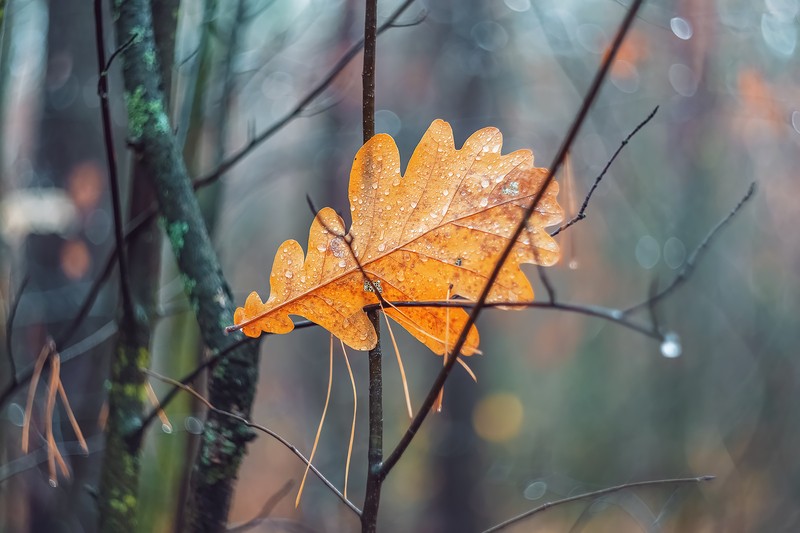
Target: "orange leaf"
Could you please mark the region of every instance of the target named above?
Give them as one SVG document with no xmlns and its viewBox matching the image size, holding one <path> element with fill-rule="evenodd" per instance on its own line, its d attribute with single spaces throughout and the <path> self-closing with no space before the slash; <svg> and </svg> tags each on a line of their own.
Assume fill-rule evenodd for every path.
<svg viewBox="0 0 800 533">
<path fill-rule="evenodd" d="M 287 333 L 294 327 L 289 315 L 299 315 L 319 324 L 353 348 L 366 351 L 376 345 L 376 334 L 362 307 L 379 302 L 372 285 L 389 301 L 445 300 L 449 293 L 471 300 L 477 299 L 524 211 L 544 182 L 547 170 L 533 167 L 532 153 L 525 149 L 501 156 L 502 135 L 496 128 L 485 128 L 473 134 L 459 151 L 455 147 L 450 124 L 436 119 L 423 136 L 402 177 L 398 150 L 391 136 L 378 133 L 357 152 L 351 172 L 349 190 L 353 224 L 346 235 L 343 220 L 330 208 L 320 210 L 310 228 L 307 256 L 297 241 L 284 241 L 276 255 L 270 278 L 271 293 L 266 303 L 254 291 L 234 314 L 236 328 L 255 338 L 262 332 Z M 564 212 L 555 199 L 559 188 L 554 181 L 548 188 L 502 270 L 489 296 L 489 302 L 517 302 L 533 300 L 533 289 L 519 267 L 520 263 L 556 264 L 560 248 L 543 228 L 561 222 Z M 431 350 L 442 355 L 446 338 L 456 339 L 468 317 L 463 309 L 405 308 L 384 310 Z M 479 342 L 476 328 L 471 329 L 462 354 L 474 354 Z M 359 263 L 373 284 L 365 282 Z"/>
</svg>

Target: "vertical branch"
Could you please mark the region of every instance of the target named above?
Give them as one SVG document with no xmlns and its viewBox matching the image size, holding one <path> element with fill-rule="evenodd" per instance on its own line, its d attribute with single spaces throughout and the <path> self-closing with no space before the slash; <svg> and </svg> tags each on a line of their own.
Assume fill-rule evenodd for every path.
<svg viewBox="0 0 800 533">
<path fill-rule="evenodd" d="M 106 452 L 104 456 L 99 493 L 99 517 L 101 530 L 136 530 L 138 517 L 138 484 L 140 469 L 139 453 L 141 440 L 137 430 L 141 422 L 143 389 L 144 381 L 138 367 L 149 365 L 148 330 L 146 319 L 135 314 L 123 227 L 123 214 L 121 204 L 121 196 L 108 99 L 108 64 L 105 53 L 102 0 L 94 0 L 95 36 L 99 77 L 98 86 L 104 139 L 111 193 L 115 240 L 122 298 L 122 312 L 120 332 L 112 359 L 108 393 L 109 418 L 106 428 Z"/>
<path fill-rule="evenodd" d="M 102 0 L 95 0 L 94 7 L 96 46 L 99 76 L 98 85 L 98 92 L 102 117 L 103 136 L 105 145 L 111 193 L 114 227 L 114 232 L 121 288 L 123 309 L 123 327 L 133 319 L 133 307 L 128 270 L 123 224 L 123 215 L 121 207 L 119 181 L 117 171 L 116 155 L 113 142 L 112 125 L 108 100 L 108 77 L 105 53 L 102 6 Z"/>
<path fill-rule="evenodd" d="M 364 37 L 364 58 L 362 76 L 362 118 L 363 142 L 365 143 L 375 134 L 375 77 L 377 30 L 377 0 L 366 0 L 365 26 Z"/>
<path fill-rule="evenodd" d="M 367 313 L 377 335 L 377 345 L 368 353 L 369 369 L 369 426 L 368 469 L 365 500 L 361 519 L 363 532 L 375 532 L 377 527 L 377 518 L 380 501 L 382 479 L 381 472 L 383 453 L 382 367 L 382 355 L 380 339 L 380 322 L 377 310 L 372 310 Z M 364 40 L 364 58 L 362 78 L 362 118 L 363 140 L 365 144 L 375 134 L 375 77 L 377 30 L 377 0 L 366 0 Z"/>
<path fill-rule="evenodd" d="M 368 455 L 368 469 L 365 499 L 361 519 L 363 532 L 375 532 L 377 525 L 377 517 L 380 501 L 382 479 L 380 473 L 383 456 L 383 421 L 382 398 L 382 353 L 380 341 L 369 353 L 369 432 Z M 380 329 L 379 310 L 368 311 L 369 318 L 377 333 Z"/>
</svg>

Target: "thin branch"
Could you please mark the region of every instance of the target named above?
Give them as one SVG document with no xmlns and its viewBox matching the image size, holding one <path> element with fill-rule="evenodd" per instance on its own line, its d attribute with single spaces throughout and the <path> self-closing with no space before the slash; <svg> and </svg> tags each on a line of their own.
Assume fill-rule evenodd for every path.
<svg viewBox="0 0 800 533">
<path fill-rule="evenodd" d="M 586 218 L 586 211 L 590 201 L 595 191 L 613 163 L 622 150 L 637 133 L 641 129 L 653 118 L 659 109 L 657 105 L 652 111 L 622 142 L 610 159 L 609 159 L 599 175 L 598 175 L 585 198 L 578 213 L 569 221 L 555 230 L 551 235 L 553 237 L 578 222 Z"/>
<path fill-rule="evenodd" d="M 427 19 L 428 13 L 427 9 L 423 9 L 415 18 L 407 22 L 397 22 L 391 25 L 392 28 L 404 28 L 413 27 L 419 25 Z"/>
<path fill-rule="evenodd" d="M 550 166 L 544 183 L 525 212 L 499 258 L 475 306 L 469 316 L 452 350 L 454 357 L 450 357 L 438 375 L 422 405 L 394 450 L 383 464 L 381 471 L 383 478 L 394 467 L 409 445 L 429 413 L 454 365 L 471 329 L 485 304 L 492 287 L 518 238 L 524 230 L 528 221 L 560 167 L 599 92 L 600 88 L 621 45 L 641 5 L 644 0 L 634 0 L 627 12 L 612 45 L 594 79 L 577 115 L 568 132 L 553 162 Z"/>
<path fill-rule="evenodd" d="M 537 264 L 537 272 L 540 279 L 547 293 L 549 302 L 554 304 L 556 300 L 556 295 L 554 287 L 547 273 L 545 268 L 541 264 Z"/>
<path fill-rule="evenodd" d="M 626 315 L 647 307 L 654 305 L 686 281 L 693 271 L 696 264 L 701 255 L 709 246 L 718 233 L 729 223 L 740 210 L 754 195 L 756 191 L 756 182 L 752 182 L 749 186 L 747 192 L 729 214 L 723 219 L 708 233 L 704 239 L 691 254 L 678 274 L 669 285 L 656 294 L 644 301 L 630 307 L 622 312 Z"/>
<path fill-rule="evenodd" d="M 39 448 L 0 466 L 0 484 L 21 473 L 34 468 L 40 464 L 48 461 L 49 447 L 45 445 Z M 59 445 L 61 454 L 65 457 L 78 455 L 83 456 L 87 455 L 84 449 L 84 443 L 76 440 L 75 441 L 61 442 Z M 98 434 L 88 438 L 85 443 L 90 449 L 88 454 L 92 454 L 102 451 L 104 447 L 104 435 L 99 433 Z"/>
<path fill-rule="evenodd" d="M 658 340 L 664 339 L 657 329 L 626 319 L 621 310 L 599 306 L 575 304 L 553 301 L 534 301 L 532 302 L 493 302 L 484 304 L 483 308 L 526 308 L 547 309 L 575 313 L 604 319 L 642 334 Z M 479 303 L 458 299 L 452 299 L 448 301 L 407 301 L 389 302 L 392 306 L 400 308 L 408 307 L 449 308 L 456 307 L 467 309 L 474 309 Z M 377 309 L 379 304 L 372 304 L 364 309 Z"/>
<path fill-rule="evenodd" d="M 189 386 L 170 378 L 148 369 L 142 367 L 141 371 L 147 375 L 162 382 L 172 385 L 178 389 L 189 393 L 202 403 L 211 411 L 219 415 L 235 420 L 248 427 L 262 432 L 275 439 L 286 447 L 304 463 L 323 483 L 329 489 L 349 508 L 357 515 L 361 517 L 361 510 L 351 502 L 345 498 L 341 492 L 314 466 L 308 460 L 298 449 L 283 437 L 277 433 L 262 425 L 254 423 L 239 415 L 231 412 L 216 408 L 209 400 Z"/>
<path fill-rule="evenodd" d="M 217 354 L 207 359 L 178 381 L 181 385 L 187 385 L 191 383 L 205 370 L 213 367 L 248 342 L 255 342 L 256 339 L 246 337 L 235 342 Z M 159 412 L 165 409 L 172 401 L 181 389 L 177 384 L 153 408 L 143 419 L 140 429 L 140 433 L 144 432 L 152 421 L 159 416 Z"/>
<path fill-rule="evenodd" d="M 108 58 L 99 74 L 97 94 L 99 94 L 107 95 L 107 81 L 104 83 L 113 62 L 119 54 L 123 53 L 127 48 L 131 46 L 135 40 L 136 36 L 134 35 L 119 47 L 112 52 L 112 53 Z M 103 83 L 103 85 L 99 84 Z"/>
<path fill-rule="evenodd" d="M 281 500 L 285 498 L 291 490 L 295 481 L 290 479 L 267 500 L 264 505 L 256 516 L 246 522 L 236 526 L 229 527 L 227 530 L 228 533 L 241 533 L 258 525 L 266 519 Z"/>
<path fill-rule="evenodd" d="M 112 129 L 112 124 L 108 96 L 108 82 L 107 71 L 108 63 L 105 57 L 102 0 L 95 0 L 94 5 L 95 33 L 98 68 L 100 72 L 98 84 L 98 94 L 100 101 L 103 135 L 108 167 L 114 225 L 114 231 L 123 307 L 123 321 L 130 324 L 134 317 L 132 296 L 131 292 L 123 230 L 124 224 L 121 203 L 121 197 Z M 128 43 L 118 48 L 114 55 L 128 47 L 135 40 L 133 35 Z"/>
<path fill-rule="evenodd" d="M 201 187 L 216 180 L 248 155 L 254 149 L 302 113 L 310 103 L 320 95 L 358 54 L 364 45 L 364 40 L 362 39 L 348 50 L 344 55 L 332 68 L 324 78 L 283 117 L 261 133 L 251 138 L 247 144 L 220 164 L 217 168 L 195 181 L 195 187 Z M 412 4 L 414 0 L 405 0 L 386 20 L 377 30 L 377 35 L 392 27 L 399 16 Z"/>
<path fill-rule="evenodd" d="M 531 510 L 509 519 L 486 530 L 482 533 L 494 533 L 523 520 L 554 507 L 572 502 L 600 497 L 612 493 L 627 489 L 696 483 L 704 482 L 713 480 L 716 476 L 707 475 L 699 477 L 655 480 L 628 483 L 577 495 L 545 503 Z"/>
</svg>

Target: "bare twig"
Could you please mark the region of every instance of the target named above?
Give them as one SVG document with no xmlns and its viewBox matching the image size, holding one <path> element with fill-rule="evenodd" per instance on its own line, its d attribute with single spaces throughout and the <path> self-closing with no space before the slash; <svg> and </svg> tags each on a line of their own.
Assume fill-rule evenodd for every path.
<svg viewBox="0 0 800 533">
<path fill-rule="evenodd" d="M 690 254 L 683 267 L 678 274 L 669 285 L 651 297 L 644 301 L 630 307 L 622 312 L 627 315 L 646 307 L 654 305 L 686 281 L 692 272 L 700 256 L 709 246 L 718 233 L 727 225 L 740 210 L 746 202 L 752 198 L 756 190 L 756 183 L 752 182 L 749 186 L 747 192 L 729 214 L 716 225 L 706 236 L 694 251 Z"/>
<path fill-rule="evenodd" d="M 125 245 L 123 216 L 121 204 L 121 196 L 117 168 L 116 155 L 114 147 L 110 109 L 108 101 L 108 79 L 107 74 L 108 63 L 105 57 L 102 0 L 95 0 L 94 5 L 95 31 L 98 68 L 100 72 L 98 83 L 98 94 L 100 101 L 103 135 L 107 160 L 111 193 L 115 241 L 117 252 L 117 262 L 119 270 L 123 309 L 123 322 L 130 323 L 133 319 L 133 305 L 127 261 Z M 121 51 L 125 49 L 135 40 L 133 36 L 114 53 L 111 60 Z"/>
<path fill-rule="evenodd" d="M 187 385 L 195 380 L 203 371 L 213 367 L 246 343 L 255 341 L 255 339 L 247 337 L 235 342 L 217 354 L 207 359 L 178 381 L 182 385 Z M 159 416 L 159 412 L 164 410 L 171 402 L 181 389 L 175 385 L 165 396 L 162 400 L 156 404 L 150 412 L 144 417 L 139 431 L 144 432 L 152 421 Z"/>
<path fill-rule="evenodd" d="M 483 308 L 525 308 L 548 309 L 558 311 L 575 313 L 604 319 L 652 338 L 663 341 L 662 335 L 657 330 L 625 318 L 621 310 L 599 306 L 576 304 L 554 301 L 534 301 L 532 302 L 498 302 L 484 303 Z M 388 302 L 391 306 L 399 308 L 408 307 L 426 307 L 435 308 L 456 307 L 466 309 L 474 309 L 479 303 L 457 299 L 452 299 L 448 301 L 406 301 Z M 378 308 L 377 303 L 366 307 L 374 309 Z"/>
<path fill-rule="evenodd" d="M 578 212 L 573 218 L 550 234 L 553 237 L 578 222 L 586 218 L 586 211 L 590 201 L 595 191 L 613 163 L 622 150 L 637 133 L 641 129 L 654 117 L 660 106 L 656 106 L 648 116 L 625 138 L 612 156 L 607 162 L 599 175 L 598 175 L 585 198 Z"/>
<path fill-rule="evenodd" d="M 545 181 L 524 214 L 500 256 L 483 290 L 452 349 L 452 353 L 457 356 L 449 358 L 438 375 L 423 403 L 407 430 L 381 468 L 381 474 L 384 478 L 400 459 L 429 413 L 454 365 L 470 331 L 485 304 L 492 287 L 518 238 L 524 230 L 528 221 L 563 162 L 581 126 L 585 120 L 615 57 L 641 5 L 644 0 L 634 0 L 627 12 L 611 46 L 587 93 L 579 110 L 553 162 L 550 166 Z"/>
<path fill-rule="evenodd" d="M 320 95 L 358 54 L 364 45 L 364 40 L 362 39 L 348 50 L 344 55 L 331 69 L 321 82 L 308 93 L 284 116 L 264 131 L 251 138 L 247 144 L 220 164 L 217 168 L 195 181 L 195 186 L 200 187 L 216 180 L 248 155 L 254 149 L 303 112 L 310 103 Z M 386 20 L 377 30 L 377 35 L 392 27 L 399 16 L 412 4 L 414 0 L 405 0 Z"/>
<path fill-rule="evenodd" d="M 254 423 L 243 417 L 237 414 L 217 408 L 206 398 L 191 387 L 171 378 L 164 376 L 146 368 L 140 370 L 147 375 L 153 378 L 173 386 L 192 395 L 209 409 L 219 415 L 235 420 L 248 427 L 259 431 L 266 434 L 280 442 L 302 461 L 323 483 L 329 489 L 349 508 L 357 515 L 361 517 L 361 510 L 348 500 L 342 494 L 316 467 L 309 463 L 308 459 L 293 445 L 283 437 L 277 433 L 262 425 Z"/>
<path fill-rule="evenodd" d="M 714 480 L 715 476 L 708 475 L 699 477 L 655 480 L 628 483 L 577 495 L 545 503 L 533 509 L 509 519 L 486 530 L 482 533 L 494 533 L 544 511 L 557 506 L 577 501 L 595 498 L 623 490 L 636 488 L 688 484 L 704 482 Z"/>
<path fill-rule="evenodd" d="M 364 505 L 361 517 L 362 533 L 374 533 L 377 529 L 378 510 L 380 505 L 382 480 L 381 467 L 383 456 L 383 430 L 382 349 L 380 339 L 380 322 L 378 310 L 371 310 L 366 313 L 377 335 L 376 345 L 368 353 L 369 377 L 368 407 L 369 413 L 368 464 Z M 362 129 L 364 144 L 375 135 L 375 83 L 377 28 L 377 0 L 366 0 L 366 6 L 364 30 L 364 52 L 362 78 Z M 364 276 L 366 276 L 348 241 L 348 246 Z M 381 300 L 381 294 L 369 280 L 375 295 Z"/>
<path fill-rule="evenodd" d="M 290 479 L 267 500 L 264 505 L 256 516 L 248 521 L 236 526 L 230 527 L 227 530 L 228 533 L 241 533 L 258 525 L 266 519 L 281 500 L 286 497 L 291 490 L 295 481 Z"/>
</svg>

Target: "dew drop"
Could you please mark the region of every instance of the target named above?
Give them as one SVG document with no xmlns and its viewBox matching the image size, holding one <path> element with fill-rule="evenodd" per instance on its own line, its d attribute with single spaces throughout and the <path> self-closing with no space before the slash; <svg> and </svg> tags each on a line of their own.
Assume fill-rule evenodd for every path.
<svg viewBox="0 0 800 533">
<path fill-rule="evenodd" d="M 398 270 L 396 273 L 396 277 L 398 281 L 403 282 L 405 279 L 404 271 L 402 270 Z"/>
<path fill-rule="evenodd" d="M 417 206 L 418 205 L 417 202 L 411 202 L 410 207 L 413 209 L 415 209 Z"/>
<path fill-rule="evenodd" d="M 392 185 L 395 186 L 399 185 L 400 181 L 399 178 L 394 178 L 392 182 Z"/>
<path fill-rule="evenodd" d="M 488 179 L 485 179 L 481 180 L 480 184 L 482 188 L 486 188 L 488 187 L 490 183 Z"/>
<path fill-rule="evenodd" d="M 371 184 L 372 189 L 376 189 L 378 188 L 378 184 L 379 183 L 375 182 L 373 184 L 372 182 L 372 186 Z"/>
<path fill-rule="evenodd" d="M 671 358 L 678 358 L 682 353 L 682 348 L 679 336 L 674 332 L 669 332 L 664 335 L 660 348 L 661 353 L 664 357 Z"/>
<path fill-rule="evenodd" d="M 449 190 L 446 189 L 442 191 L 442 195 L 444 196 L 448 196 L 449 194 Z"/>
<path fill-rule="evenodd" d="M 342 268 L 344 268 L 346 265 L 346 263 L 344 259 L 342 259 L 338 262 L 338 266 Z"/>
<path fill-rule="evenodd" d="M 289 270 L 285 271 L 285 277 L 289 279 L 291 279 L 293 276 L 293 272 Z"/>
<path fill-rule="evenodd" d="M 478 206 L 482 208 L 487 206 L 488 204 L 488 198 L 485 197 L 481 199 Z"/>
<path fill-rule="evenodd" d="M 379 252 L 383 252 L 385 249 L 385 245 L 384 243 L 380 243 L 377 247 L 377 248 Z"/>
<path fill-rule="evenodd" d="M 325 244 L 319 244 L 317 247 L 318 251 L 323 252 L 327 250 L 327 245 Z"/>
</svg>

